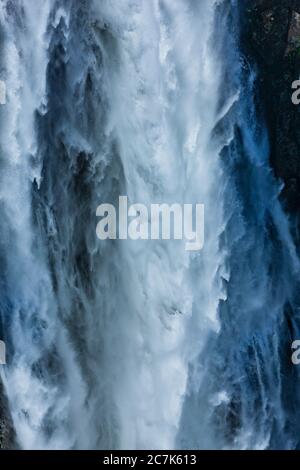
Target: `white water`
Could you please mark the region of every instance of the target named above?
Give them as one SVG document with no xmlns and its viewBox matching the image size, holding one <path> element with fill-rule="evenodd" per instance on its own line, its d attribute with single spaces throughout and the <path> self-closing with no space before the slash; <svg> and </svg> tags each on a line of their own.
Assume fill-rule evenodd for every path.
<svg viewBox="0 0 300 470">
<path fill-rule="evenodd" d="M 279 206 L 267 162 L 265 140 L 254 139 L 248 101 L 240 97 L 238 57 L 234 53 L 222 56 L 221 39 L 229 40 L 225 16 L 215 25 L 215 6 L 221 2 L 184 0 L 46 1 L 39 8 L 34 0 L 1 1 L 1 21 L 4 37 L 1 63 L 8 92 L 7 105 L 1 109 L 1 263 L 3 267 L 1 287 L 1 314 L 9 352 L 7 367 L 1 371 L 19 444 L 21 448 L 193 448 L 262 447 L 270 446 L 269 400 L 274 401 L 276 412 L 284 414 L 276 381 L 280 374 L 274 358 L 270 371 L 271 391 L 258 388 L 248 396 L 243 386 L 238 399 L 241 404 L 241 423 L 228 443 L 228 423 L 222 419 L 223 407 L 232 405 L 236 381 L 242 381 L 247 355 L 242 355 L 259 330 L 262 344 L 269 341 L 266 329 L 279 322 L 286 301 L 293 297 L 284 281 L 286 271 L 297 272 L 298 266 L 287 223 Z M 195 255 L 184 251 L 184 241 L 99 241 L 96 237 L 96 207 L 103 202 L 116 202 L 120 195 L 128 195 L 130 203 L 205 203 L 205 248 Z M 273 245 L 266 234 L 266 212 L 270 213 L 280 237 L 284 262 L 273 280 L 268 271 Z M 247 159 L 252 183 L 249 196 L 235 181 L 235 160 Z M 263 394 L 262 407 L 268 416 L 258 424 L 251 421 L 251 403 Z M 235 141 L 234 124 L 241 127 L 246 149 L 244 156 L 231 146 Z M 277 284 L 278 297 L 270 307 L 270 283 Z M 224 69 L 230 69 L 233 83 L 224 85 Z M 220 299 L 232 316 L 220 317 Z M 264 322 L 259 315 L 268 308 L 272 321 Z M 247 197 L 250 201 L 249 216 L 243 214 Z M 265 345 L 262 363 L 268 357 L 270 345 Z M 257 375 L 261 378 L 261 362 L 257 359 Z M 239 272 L 234 261 L 245 267 Z M 255 260 L 248 255 L 257 250 Z M 238 286 L 233 273 L 239 273 Z M 247 91 L 251 99 L 251 80 Z"/>
</svg>

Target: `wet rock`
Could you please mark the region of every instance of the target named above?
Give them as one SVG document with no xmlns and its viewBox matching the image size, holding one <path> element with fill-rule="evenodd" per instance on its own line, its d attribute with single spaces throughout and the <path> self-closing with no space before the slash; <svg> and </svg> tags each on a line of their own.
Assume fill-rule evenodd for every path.
<svg viewBox="0 0 300 470">
<path fill-rule="evenodd" d="M 4 393 L 3 386 L 0 380 L 0 449 L 4 450 L 5 449 L 12 449 L 16 448 L 16 443 L 15 434 L 12 421 L 9 410 L 7 399 Z"/>
<path fill-rule="evenodd" d="M 270 160 L 275 174 L 283 183 L 282 199 L 289 211 L 298 213 L 300 206 L 300 106 L 295 106 L 291 101 L 293 81 L 298 79 L 300 75 L 300 0 L 246 0 L 242 18 L 242 30 L 243 46 L 249 61 L 257 66 L 257 92 L 259 97 L 260 109 L 264 116 L 269 130 L 271 151 Z"/>
</svg>

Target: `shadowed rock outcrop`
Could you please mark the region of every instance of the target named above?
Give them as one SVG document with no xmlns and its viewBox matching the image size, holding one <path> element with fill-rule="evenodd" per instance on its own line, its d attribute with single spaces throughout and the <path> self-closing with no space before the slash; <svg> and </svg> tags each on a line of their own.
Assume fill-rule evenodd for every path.
<svg viewBox="0 0 300 470">
<path fill-rule="evenodd" d="M 291 98 L 293 91 L 291 87 L 293 82 L 299 78 L 300 72 L 300 0 L 246 0 L 242 16 L 243 46 L 249 61 L 257 65 L 259 106 L 266 120 L 269 132 L 271 149 L 270 160 L 276 176 L 284 183 L 282 198 L 288 211 L 297 212 L 300 208 L 300 107 L 293 104 Z"/>
<path fill-rule="evenodd" d="M 2 384 L 0 379 L 0 449 L 12 449 L 16 447 L 15 442 L 15 433 L 13 428 L 13 424 L 9 413 L 9 409 L 7 399 L 4 393 Z"/>
</svg>

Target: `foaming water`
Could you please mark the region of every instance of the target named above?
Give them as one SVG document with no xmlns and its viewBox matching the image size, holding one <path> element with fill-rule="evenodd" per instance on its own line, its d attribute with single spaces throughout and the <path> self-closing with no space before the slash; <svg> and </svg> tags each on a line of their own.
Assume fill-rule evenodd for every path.
<svg viewBox="0 0 300 470">
<path fill-rule="evenodd" d="M 16 430 L 19 446 L 26 448 L 58 448 L 72 446 L 77 438 L 73 436 L 69 415 L 72 405 L 69 400 L 72 393 L 69 389 L 76 380 L 77 369 L 74 353 L 65 346 L 66 341 L 57 316 L 57 307 L 45 254 L 45 247 L 33 227 L 32 208 L 32 184 L 39 176 L 39 150 L 36 135 L 36 117 L 45 113 L 47 104 L 46 89 L 46 69 L 48 61 L 46 33 L 51 2 L 45 2 L 39 7 L 32 1 L 20 2 L 1 2 L 2 43 L 2 64 L 7 92 L 7 103 L 1 110 L 1 213 L 3 222 L 1 226 L 1 315 L 3 335 L 8 347 L 8 366 L 0 370 L 9 400 L 11 413 Z M 78 381 L 75 395 L 79 406 L 82 383 Z"/>
<path fill-rule="evenodd" d="M 1 2 L 2 65 L 8 90 L 7 105 L 1 108 L 1 258 L 1 314 L 3 333 L 8 346 L 8 366 L 1 371 L 19 444 L 23 448 L 97 448 L 112 449 L 163 448 L 264 448 L 295 444 L 283 429 L 290 416 L 282 397 L 282 317 L 294 307 L 295 280 L 299 267 L 287 220 L 278 202 L 278 191 L 268 166 L 268 143 L 252 104 L 254 73 L 241 63 L 237 42 L 231 32 L 238 28 L 238 10 L 235 2 L 175 0 L 107 1 L 47 0 L 40 7 L 32 0 Z M 117 203 L 119 195 L 127 195 L 130 203 L 205 204 L 205 246 L 201 252 L 187 253 L 184 241 L 161 241 L 97 240 L 95 210 L 100 203 Z"/>
<path fill-rule="evenodd" d="M 219 48 L 226 57 L 223 72 L 228 82 L 223 82 L 221 103 L 225 101 L 221 108 L 214 133 L 214 142 L 218 146 L 223 175 L 223 203 L 224 225 L 219 240 L 224 257 L 219 269 L 224 288 L 224 296 L 218 304 L 219 332 L 211 334 L 204 351 L 190 367 L 189 386 L 186 393 L 177 445 L 184 448 L 233 449 L 291 449 L 297 446 L 297 422 L 292 410 L 298 401 L 296 386 L 300 374 L 290 363 L 291 338 L 299 332 L 297 320 L 299 261 L 289 229 L 289 224 L 278 200 L 279 190 L 269 167 L 268 158 L 268 141 L 263 122 L 257 114 L 253 103 L 255 76 L 244 58 L 240 56 L 235 38 L 239 36 L 237 12 L 225 15 L 226 7 L 225 3 L 219 12 L 217 23 L 232 32 Z"/>
</svg>

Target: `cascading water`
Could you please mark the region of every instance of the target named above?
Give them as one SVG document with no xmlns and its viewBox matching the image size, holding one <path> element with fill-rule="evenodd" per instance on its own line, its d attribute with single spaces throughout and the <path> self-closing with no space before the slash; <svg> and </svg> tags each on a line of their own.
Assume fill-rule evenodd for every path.
<svg viewBox="0 0 300 470">
<path fill-rule="evenodd" d="M 1 40 L 1 77 L 6 83 L 8 103 L 0 108 L 1 156 L 0 176 L 1 206 L 1 309 L 2 333 L 8 348 L 7 366 L 0 370 L 20 448 L 73 448 L 110 449 L 163 448 L 296 448 L 292 406 L 287 402 L 290 379 L 282 350 L 287 337 L 283 320 L 296 310 L 296 278 L 300 268 L 287 221 L 278 201 L 278 190 L 269 168 L 267 138 L 252 103 L 254 76 L 238 49 L 239 6 L 235 1 L 193 0 L 49 0 L 39 3 L 32 0 L 0 1 Z M 142 240 L 98 240 L 96 236 L 96 207 L 103 202 L 117 205 L 120 194 L 138 203 L 203 203 L 205 207 L 205 244 L 202 251 L 193 253 L 184 250 L 184 241 Z"/>
</svg>

